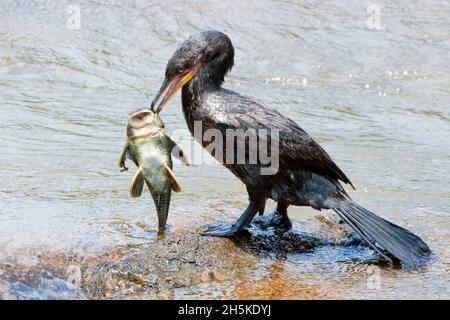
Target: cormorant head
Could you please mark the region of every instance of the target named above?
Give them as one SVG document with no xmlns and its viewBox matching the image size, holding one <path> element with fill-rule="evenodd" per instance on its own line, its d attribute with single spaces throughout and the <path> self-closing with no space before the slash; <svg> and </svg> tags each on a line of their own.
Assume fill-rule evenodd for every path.
<svg viewBox="0 0 450 320">
<path fill-rule="evenodd" d="M 178 90 L 194 78 L 200 79 L 203 85 L 213 85 L 220 86 L 224 80 L 225 75 L 232 68 L 234 61 L 234 48 L 228 36 L 221 32 L 217 31 L 205 31 L 190 37 L 181 44 L 167 64 L 166 68 L 165 79 L 158 93 L 152 103 L 152 109 L 153 111 L 157 102 L 163 95 L 163 97 L 155 112 L 159 113 L 162 109 Z"/>
</svg>

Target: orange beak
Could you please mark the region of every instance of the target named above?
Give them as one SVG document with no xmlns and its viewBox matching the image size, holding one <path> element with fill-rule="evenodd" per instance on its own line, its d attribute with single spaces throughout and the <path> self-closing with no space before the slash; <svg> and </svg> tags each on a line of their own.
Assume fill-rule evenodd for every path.
<svg viewBox="0 0 450 320">
<path fill-rule="evenodd" d="M 168 102 L 178 91 L 181 88 L 187 83 L 194 77 L 196 73 L 196 69 L 194 68 L 188 70 L 181 74 L 177 76 L 170 82 L 166 80 L 163 83 L 159 91 L 155 97 L 151 105 L 151 109 L 157 114 L 162 111 L 164 107 Z M 158 101 L 163 95 L 163 97 L 161 101 L 155 111 L 155 106 Z"/>
</svg>

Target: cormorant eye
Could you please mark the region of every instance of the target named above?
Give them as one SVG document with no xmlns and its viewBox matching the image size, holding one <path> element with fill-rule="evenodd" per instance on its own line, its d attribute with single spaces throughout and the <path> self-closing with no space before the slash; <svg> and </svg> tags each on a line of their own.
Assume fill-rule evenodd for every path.
<svg viewBox="0 0 450 320">
<path fill-rule="evenodd" d="M 215 52 L 213 56 L 212 55 L 212 60 L 213 60 L 217 59 L 220 55 L 220 52 Z"/>
<path fill-rule="evenodd" d="M 185 71 L 185 67 L 181 65 L 179 67 L 178 65 L 177 72 L 179 74 L 180 74 L 184 72 Z"/>
</svg>

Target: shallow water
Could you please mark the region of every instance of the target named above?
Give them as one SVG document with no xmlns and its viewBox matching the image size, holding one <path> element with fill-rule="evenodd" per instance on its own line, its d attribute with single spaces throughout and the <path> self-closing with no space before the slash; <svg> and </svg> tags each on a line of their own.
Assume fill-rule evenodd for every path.
<svg viewBox="0 0 450 320">
<path fill-rule="evenodd" d="M 450 144 L 448 140 L 450 129 L 450 6 L 446 0 L 406 1 L 400 6 L 394 1 L 379 1 L 381 24 L 379 29 L 369 29 L 367 9 L 372 3 L 367 1 L 350 1 L 343 4 L 325 1 L 211 1 L 209 6 L 196 1 L 79 1 L 81 27 L 74 30 L 66 1 L 1 0 L 0 5 L 0 143 L 2 182 L 0 186 L 0 248 L 3 255 L 26 248 L 43 247 L 56 251 L 73 250 L 86 253 L 126 245 L 155 241 L 156 216 L 150 199 L 130 200 L 126 191 L 132 173 L 120 173 L 116 167 L 116 159 L 125 140 L 125 122 L 129 111 L 148 105 L 161 83 L 166 62 L 180 41 L 197 31 L 213 28 L 227 33 L 236 47 L 235 67 L 225 82 L 228 88 L 247 94 L 293 118 L 323 146 L 354 183 L 358 191 L 350 193 L 359 203 L 422 236 L 435 252 L 430 263 L 420 271 L 380 269 L 380 286 L 369 286 L 366 266 L 351 262 L 352 256 L 335 248 L 321 249 L 311 254 L 296 254 L 282 260 L 265 259 L 234 281 L 188 289 L 174 294 L 180 298 L 232 297 L 239 298 L 450 298 Z M 234 220 L 245 206 L 247 198 L 244 187 L 219 164 L 196 165 L 188 168 L 177 162 L 175 168 L 185 190 L 173 197 L 169 221 L 172 230 L 193 228 L 208 221 Z M 186 146 L 189 137 L 180 108 L 180 98 L 176 97 L 164 111 L 163 118 L 169 131 Z M 290 213 L 298 229 L 318 213 L 308 208 L 291 208 Z"/>
</svg>

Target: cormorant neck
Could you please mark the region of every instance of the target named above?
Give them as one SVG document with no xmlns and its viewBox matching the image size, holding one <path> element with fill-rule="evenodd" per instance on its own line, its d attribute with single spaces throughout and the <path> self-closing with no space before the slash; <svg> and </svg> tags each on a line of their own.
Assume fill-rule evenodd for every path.
<svg viewBox="0 0 450 320">
<path fill-rule="evenodd" d="M 215 91 L 220 89 L 227 73 L 232 68 L 234 55 L 232 49 L 230 54 L 226 51 L 225 51 L 215 59 L 200 67 L 195 76 L 189 83 L 182 88 L 182 103 L 185 116 L 198 108 L 202 108 L 202 100 L 206 93 Z"/>
<path fill-rule="evenodd" d="M 206 96 L 209 92 L 212 92 L 220 89 L 223 81 L 219 81 L 211 77 L 205 72 L 203 70 L 199 70 L 196 75 L 189 83 L 182 87 L 182 107 L 185 118 L 188 124 L 189 129 L 193 129 L 193 121 L 198 120 L 192 115 L 201 109 L 203 105 L 202 101 Z"/>
<path fill-rule="evenodd" d="M 208 68 L 201 68 L 190 82 L 182 88 L 183 104 L 190 100 L 189 104 L 194 102 L 192 101 L 199 99 L 205 92 L 219 90 L 223 82 L 223 77 L 218 76 L 213 73 L 209 72 Z"/>
<path fill-rule="evenodd" d="M 206 90 L 216 89 L 220 88 L 223 83 L 225 78 L 226 72 L 223 73 L 216 69 L 211 68 L 211 66 L 203 66 L 197 73 L 192 82 L 191 86 L 199 91 Z"/>
</svg>

